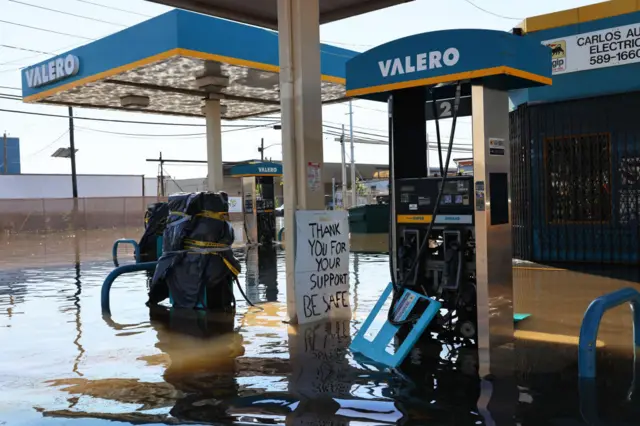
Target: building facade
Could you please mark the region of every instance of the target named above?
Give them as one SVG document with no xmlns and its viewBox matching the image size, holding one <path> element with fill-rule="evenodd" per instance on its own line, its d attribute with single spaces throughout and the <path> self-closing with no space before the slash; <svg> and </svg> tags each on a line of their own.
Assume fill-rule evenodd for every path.
<svg viewBox="0 0 640 426">
<path fill-rule="evenodd" d="M 640 263 L 640 123 L 637 118 L 640 111 L 640 3 L 627 0 L 613 0 L 591 6 L 528 19 L 519 29 L 524 37 L 530 37 L 552 48 L 553 66 L 553 85 L 519 91 L 511 93 L 512 111 L 510 115 L 512 167 L 512 210 L 514 234 L 514 257 L 542 262 L 565 261 L 605 263 Z"/>
<path fill-rule="evenodd" d="M 20 146 L 20 142 L 19 138 L 7 137 L 0 136 L 0 174 L 21 174 Z"/>
</svg>

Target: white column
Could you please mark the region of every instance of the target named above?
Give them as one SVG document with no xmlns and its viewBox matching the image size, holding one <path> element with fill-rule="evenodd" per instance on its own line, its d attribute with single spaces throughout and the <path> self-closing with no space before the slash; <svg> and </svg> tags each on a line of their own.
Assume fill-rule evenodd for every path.
<svg viewBox="0 0 640 426">
<path fill-rule="evenodd" d="M 308 163 L 316 163 L 323 167 L 323 153 L 319 24 L 319 7 L 318 0 L 278 0 L 279 59 L 280 63 L 280 91 L 282 115 L 283 176 L 284 182 L 285 223 L 287 306 L 289 321 L 297 323 L 295 300 L 295 251 L 296 243 L 295 210 L 324 210 L 324 184 L 315 189 L 308 184 L 307 177 Z"/>
<path fill-rule="evenodd" d="M 209 191 L 215 192 L 223 190 L 223 173 L 222 150 L 221 119 L 221 107 L 220 100 L 216 99 L 205 100 L 205 107 L 207 142 L 207 165 L 208 175 L 207 182 Z"/>
</svg>

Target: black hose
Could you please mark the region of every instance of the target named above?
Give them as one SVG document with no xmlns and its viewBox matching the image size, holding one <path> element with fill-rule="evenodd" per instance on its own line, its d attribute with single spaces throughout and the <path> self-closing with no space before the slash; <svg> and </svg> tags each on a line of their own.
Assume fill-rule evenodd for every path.
<svg viewBox="0 0 640 426">
<path fill-rule="evenodd" d="M 437 104 L 437 99 L 433 90 L 431 90 L 432 96 L 432 107 L 435 121 L 436 131 L 437 145 L 440 174 L 442 177 L 445 173 L 443 166 L 441 146 L 441 139 L 439 121 L 438 117 Z M 429 166 L 427 163 L 427 170 L 429 170 Z M 427 143 L 427 145 L 427 151 L 429 148 Z"/>
<path fill-rule="evenodd" d="M 246 219 L 243 218 L 243 226 L 245 235 L 247 240 L 247 244 L 250 245 L 252 245 L 251 239 L 250 239 L 248 230 L 247 229 L 246 223 Z"/>
<path fill-rule="evenodd" d="M 444 165 L 446 172 L 442 174 L 441 186 L 436 199 L 431 219 L 425 238 L 420 246 L 416 257 L 407 277 L 413 276 L 428 246 L 429 238 L 432 232 L 435 223 L 448 174 L 448 170 L 451 156 L 459 107 L 461 91 L 461 83 L 458 81 L 455 96 L 452 127 L 445 165 Z M 417 317 L 413 317 L 400 321 L 395 321 L 393 317 L 395 307 L 400 297 L 400 292 L 396 290 L 405 287 L 403 282 L 400 287 L 394 281 L 394 274 L 391 275 L 394 291 L 390 308 L 388 312 L 387 318 L 390 323 L 397 326 L 411 323 L 416 321 Z M 437 113 L 434 118 L 436 122 L 436 128 L 439 129 L 438 118 Z M 438 129 L 437 137 L 438 139 L 438 146 L 440 149 L 440 134 Z"/>
<path fill-rule="evenodd" d="M 390 209 L 389 220 L 388 245 L 390 257 L 389 266 L 392 287 L 394 296 L 400 289 L 397 285 L 395 277 L 393 245 L 396 237 L 395 228 L 395 216 L 392 211 L 392 206 L 395 206 L 393 191 L 393 184 L 395 181 L 395 174 L 394 170 L 395 166 L 395 160 L 393 156 L 394 139 L 393 136 L 393 114 L 388 114 L 389 142 L 389 162 L 394 165 L 389 168 L 389 183 L 388 187 L 389 197 L 389 211 Z M 392 112 L 391 106 L 388 106 L 389 110 Z M 428 163 L 427 165 L 427 171 L 428 169 Z M 392 302 L 392 308 L 394 305 Z"/>
<path fill-rule="evenodd" d="M 234 279 L 239 290 L 244 299 L 248 304 L 249 306 L 253 307 L 257 307 L 257 308 L 262 310 L 262 308 L 258 307 L 249 300 L 248 297 L 242 288 L 240 283 L 237 277 L 235 276 L 234 275 Z"/>
<path fill-rule="evenodd" d="M 410 270 L 409 276 L 411 276 L 415 271 L 428 245 L 428 241 L 432 231 L 433 226 L 435 223 L 444 189 L 445 184 L 448 176 L 448 169 L 450 161 L 453 145 L 455 131 L 457 120 L 461 91 L 461 84 L 458 83 L 455 97 L 453 118 L 450 138 L 445 165 L 445 172 L 442 176 L 441 187 L 437 197 L 432 216 L 426 236 L 420 247 L 416 260 Z"/>
</svg>

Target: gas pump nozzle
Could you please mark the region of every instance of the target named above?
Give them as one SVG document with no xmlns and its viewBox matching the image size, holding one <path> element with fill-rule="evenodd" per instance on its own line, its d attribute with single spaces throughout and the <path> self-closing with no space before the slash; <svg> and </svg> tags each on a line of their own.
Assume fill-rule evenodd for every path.
<svg viewBox="0 0 640 426">
<path fill-rule="evenodd" d="M 460 276 L 463 258 L 462 257 L 463 253 L 460 241 L 456 239 L 450 242 L 445 249 L 444 258 L 445 264 L 442 281 L 442 288 L 449 290 L 458 290 L 460 283 Z"/>
</svg>

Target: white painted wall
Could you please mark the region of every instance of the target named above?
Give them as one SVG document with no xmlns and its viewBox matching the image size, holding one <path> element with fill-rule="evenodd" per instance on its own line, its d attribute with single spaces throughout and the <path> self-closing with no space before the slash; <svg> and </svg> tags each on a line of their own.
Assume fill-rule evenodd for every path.
<svg viewBox="0 0 640 426">
<path fill-rule="evenodd" d="M 72 198 L 72 184 L 70 175 L 48 175 L 23 174 L 19 175 L 0 175 L 0 199 L 35 199 Z M 83 198 L 122 197 L 139 197 L 143 195 L 143 185 L 145 196 L 157 196 L 157 178 L 143 178 L 143 176 L 119 175 L 77 175 L 78 187 L 78 197 Z"/>
<path fill-rule="evenodd" d="M 158 178 L 146 178 L 145 176 L 144 180 L 145 184 L 145 190 L 144 195 L 147 196 L 157 196 L 158 192 Z"/>
</svg>

